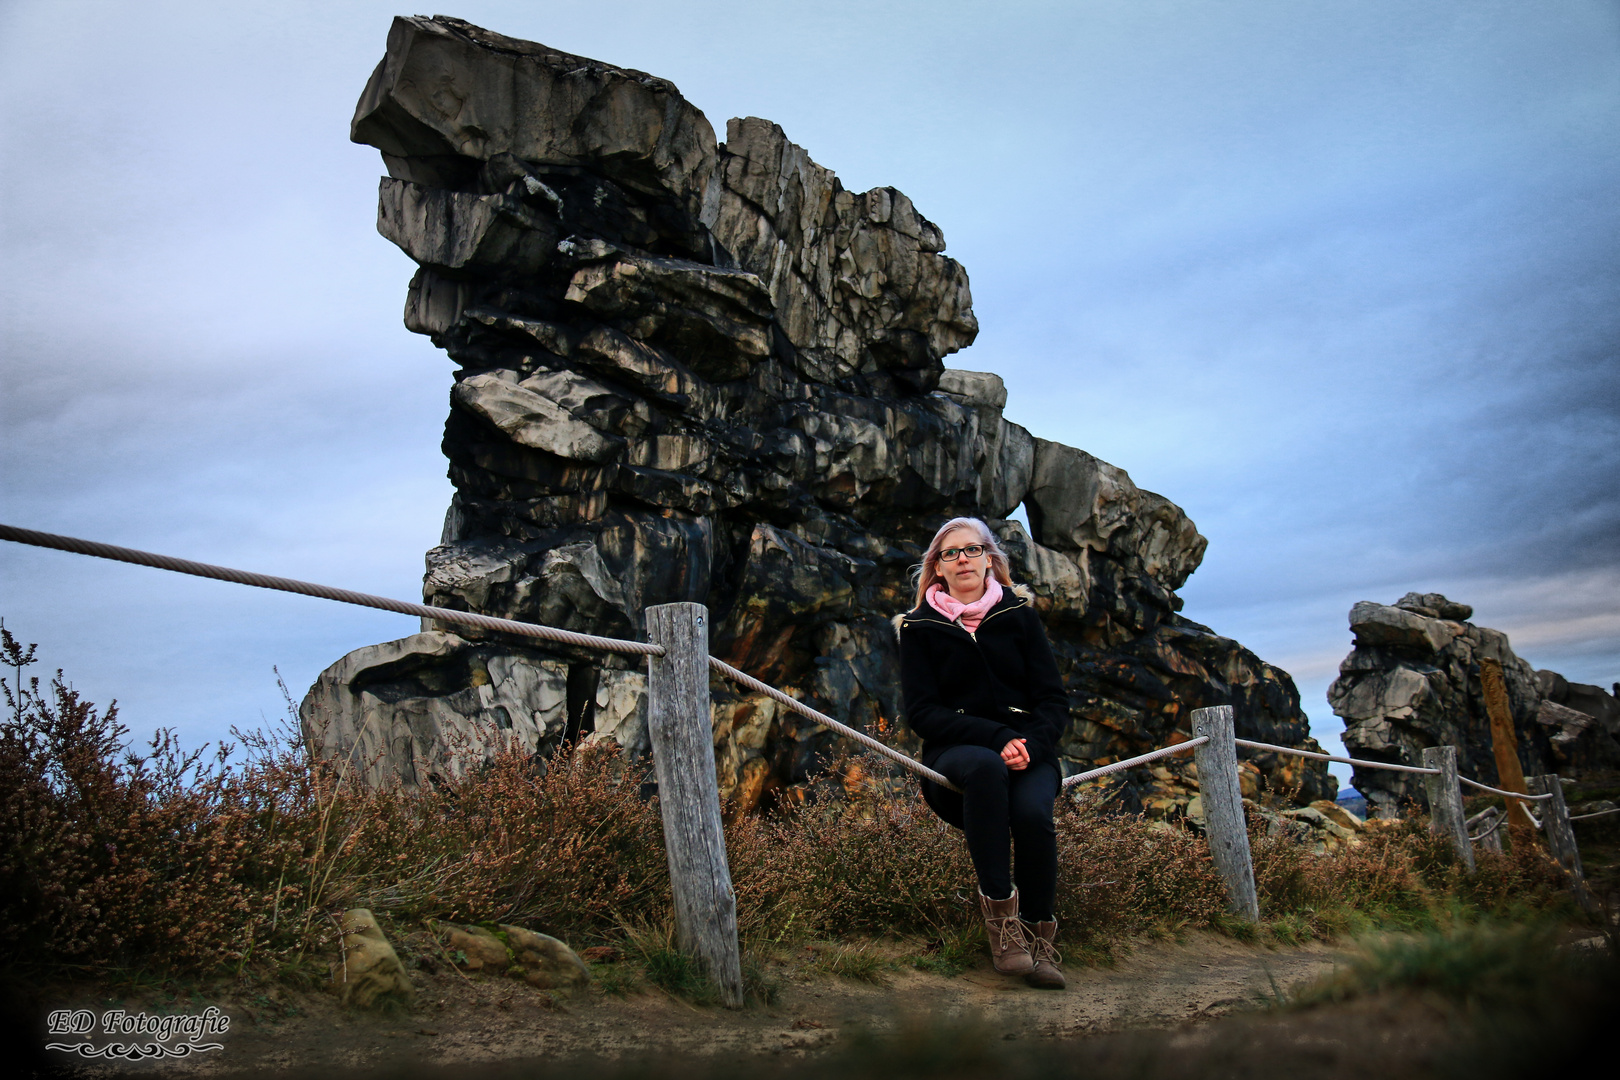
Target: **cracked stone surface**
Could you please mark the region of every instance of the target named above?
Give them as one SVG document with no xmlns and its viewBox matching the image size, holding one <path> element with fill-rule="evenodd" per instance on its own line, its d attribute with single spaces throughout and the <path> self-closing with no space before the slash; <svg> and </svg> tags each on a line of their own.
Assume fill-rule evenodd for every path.
<svg viewBox="0 0 1620 1080">
<path fill-rule="evenodd" d="M 1492 785 L 1499 784 L 1489 721 L 1479 674 L 1479 659 L 1487 656 L 1502 664 L 1523 774 L 1555 773 L 1570 779 L 1620 771 L 1620 706 L 1598 687 L 1569 683 L 1553 671 L 1536 671 L 1513 652 L 1506 633 L 1471 623 L 1472 607 L 1449 600 L 1441 594 L 1413 592 L 1393 604 L 1355 603 L 1348 618 L 1356 640 L 1327 696 L 1334 711 L 1345 723 L 1344 743 L 1354 757 L 1420 767 L 1423 747 L 1456 745 L 1460 775 Z M 1374 816 L 1394 817 L 1407 799 L 1426 807 L 1421 775 L 1357 767 L 1350 782 L 1363 793 Z"/>
<path fill-rule="evenodd" d="M 455 491 L 440 543 L 427 554 L 425 602 L 610 636 L 642 637 L 646 606 L 688 600 L 710 607 L 713 653 L 852 725 L 915 751 L 899 702 L 897 647 L 887 618 L 912 606 L 909 571 L 937 526 L 960 513 L 985 518 L 1004 540 L 1016 580 L 1032 586 L 1069 691 L 1074 725 L 1059 751 L 1072 772 L 1166 744 L 1200 706 L 1233 703 L 1241 736 L 1315 749 L 1292 679 L 1235 642 L 1181 616 L 1177 591 L 1202 560 L 1207 541 L 1173 501 L 1137 487 L 1125 470 L 1006 420 L 1007 390 L 998 375 L 944 367 L 978 333 L 966 270 L 946 254 L 945 233 L 893 187 L 854 193 L 767 119 L 732 119 L 722 144 L 705 116 L 665 80 L 441 18 L 398 18 L 353 118 L 352 138 L 382 151 L 378 229 L 419 265 L 406 291 L 405 326 L 430 337 L 456 364 L 443 443 Z M 375 781 L 415 784 L 449 763 L 448 740 L 487 754 L 503 737 L 537 753 L 573 739 L 608 739 L 646 753 L 645 678 L 629 659 L 480 638 L 464 629 L 428 626 L 418 637 L 356 651 L 325 672 L 301 709 L 307 738 L 326 752 L 372 754 Z M 839 789 L 827 766 L 846 747 L 767 700 L 715 684 L 715 755 L 723 795 L 744 810 Z M 1111 778 L 1108 795 L 1126 809 L 1179 815 L 1193 791 L 1186 757 Z M 1308 802 L 1333 795 L 1321 764 L 1253 754 L 1247 772 Z M 478 682 L 500 656 L 535 665 L 534 702 Z M 477 740 L 456 735 L 499 711 L 512 722 Z"/>
</svg>

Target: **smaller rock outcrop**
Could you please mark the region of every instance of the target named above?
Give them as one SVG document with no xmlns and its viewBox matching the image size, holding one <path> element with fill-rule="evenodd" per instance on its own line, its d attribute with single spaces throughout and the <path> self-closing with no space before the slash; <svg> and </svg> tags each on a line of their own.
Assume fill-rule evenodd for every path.
<svg viewBox="0 0 1620 1080">
<path fill-rule="evenodd" d="M 1620 770 L 1620 703 L 1614 696 L 1595 685 L 1572 683 L 1559 673 L 1548 670 L 1537 670 L 1536 679 L 1543 698 L 1536 719 L 1547 731 L 1561 775 L 1590 779 Z"/>
<path fill-rule="evenodd" d="M 1419 767 L 1424 747 L 1456 745 L 1460 774 L 1490 784 L 1498 783 L 1491 732 L 1478 668 L 1482 657 L 1502 664 L 1521 765 L 1526 775 L 1555 772 L 1566 777 L 1620 767 L 1620 747 L 1600 718 L 1549 699 L 1548 692 L 1571 686 L 1554 672 L 1536 672 L 1512 651 L 1506 633 L 1469 623 L 1474 609 L 1435 593 L 1411 593 L 1390 606 L 1366 601 L 1354 605 L 1348 618 L 1356 641 L 1328 692 L 1329 704 L 1346 725 L 1344 741 L 1352 756 Z M 1420 775 L 1359 767 L 1352 773 L 1351 784 L 1365 796 L 1372 816 L 1393 817 L 1404 800 L 1427 804 Z M 1614 701 L 1596 687 L 1582 687 L 1573 697 L 1610 716 L 1588 691 Z"/>
<path fill-rule="evenodd" d="M 469 641 L 449 632 L 428 631 L 351 652 L 321 674 L 299 708 L 305 731 L 317 733 L 320 745 L 311 745 L 318 757 L 342 755 L 350 772 L 373 787 L 401 786 L 408 790 L 460 775 L 504 749 L 520 749 L 540 762 L 562 743 L 610 740 L 635 759 L 647 753 L 645 672 L 578 664 L 500 643 Z"/>
</svg>

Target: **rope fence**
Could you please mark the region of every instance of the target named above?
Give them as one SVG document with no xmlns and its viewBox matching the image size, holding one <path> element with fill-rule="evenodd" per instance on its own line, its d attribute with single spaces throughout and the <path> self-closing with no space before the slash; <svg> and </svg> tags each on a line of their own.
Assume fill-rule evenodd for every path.
<svg viewBox="0 0 1620 1080">
<path fill-rule="evenodd" d="M 961 791 L 944 776 L 862 732 L 808 706 L 789 695 L 741 671 L 716 657 L 710 656 L 708 662 L 710 667 L 727 678 L 756 692 L 764 694 L 813 721 L 839 733 L 900 764 L 911 771 L 953 791 Z"/>
<path fill-rule="evenodd" d="M 678 925 L 700 959 L 714 967 L 728 1005 L 742 1003 L 734 904 L 719 813 L 717 781 L 712 765 L 712 710 L 709 683 L 712 672 L 743 686 L 943 787 L 959 791 L 946 777 L 905 754 L 707 653 L 707 608 L 688 602 L 647 608 L 649 642 L 630 641 L 404 601 L 0 524 L 1 540 L 418 617 L 443 623 L 583 648 L 649 657 L 648 708 Z M 1351 758 L 1235 737 L 1233 708 L 1217 705 L 1192 711 L 1193 738 L 1063 778 L 1064 789 L 1177 754 L 1198 750 L 1199 782 L 1211 852 L 1234 914 L 1255 922 L 1259 916 L 1238 768 L 1237 747 L 1368 768 L 1422 775 L 1430 796 L 1432 828 L 1451 833 L 1463 862 L 1473 870 L 1473 844 L 1492 835 L 1506 818 L 1504 814 L 1476 837 L 1469 832 L 1486 814 L 1464 821 L 1460 784 L 1509 799 L 1546 803 L 1542 821 L 1530 817 L 1580 885 L 1581 870 L 1568 822 L 1620 812 L 1619 808 L 1569 818 L 1556 775 L 1529 778 L 1540 794 L 1506 791 L 1457 775 L 1455 747 L 1427 748 L 1423 767 Z"/>
<path fill-rule="evenodd" d="M 1234 739 L 1235 743 L 1240 746 L 1292 755 L 1307 758 L 1411 773 L 1431 775 L 1438 774 L 1438 770 L 1428 768 L 1362 760 L 1303 750 L 1272 744 L 1243 739 Z"/>
<path fill-rule="evenodd" d="M 1131 768 L 1168 756 L 1192 750 L 1211 741 L 1206 735 L 1191 740 L 1155 750 L 1139 756 L 1106 765 L 1064 778 L 1061 785 L 1065 789 L 1080 783 Z"/>
<path fill-rule="evenodd" d="M 1508 791 L 1486 785 L 1467 778 L 1459 776 L 1459 782 L 1475 789 L 1505 797 L 1529 801 L 1541 801 L 1554 798 L 1551 792 L 1534 795 Z"/>
<path fill-rule="evenodd" d="M 450 624 L 621 654 L 663 656 L 666 650 L 657 644 L 590 635 L 559 628 L 414 603 L 309 582 L 251 572 L 87 540 L 0 524 L 0 540 L 94 557 L 194 576 L 415 616 Z M 721 675 L 753 691 L 764 694 L 814 722 L 851 739 L 911 771 L 953 791 L 960 791 L 946 777 L 895 749 L 710 655 L 708 665 Z M 1238 738 L 1236 746 L 1361 767 L 1436 776 L 1436 769 L 1350 758 Z M 1063 789 L 1193 749 L 1209 740 L 1202 736 L 1063 778 Z M 1550 800 L 1552 793 L 1536 795 L 1505 791 L 1459 776 L 1459 782 L 1492 794 L 1529 801 Z"/>
<path fill-rule="evenodd" d="M 624 654 L 663 655 L 664 650 L 657 645 L 598 636 L 456 610 L 440 608 L 291 579 L 261 574 L 0 524 L 0 540 L 95 557 L 242 585 L 302 595 L 514 635 Z"/>
<path fill-rule="evenodd" d="M 1493 818 L 1491 826 L 1477 835 L 1469 834 L 1468 838 L 1473 843 L 1480 843 L 1488 838 L 1503 826 L 1506 820 L 1506 816 L 1498 816 Z"/>
</svg>

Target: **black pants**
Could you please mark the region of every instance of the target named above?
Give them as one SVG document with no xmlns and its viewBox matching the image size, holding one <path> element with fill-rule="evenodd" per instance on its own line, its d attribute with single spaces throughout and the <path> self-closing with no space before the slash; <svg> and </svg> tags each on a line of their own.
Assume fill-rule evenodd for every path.
<svg viewBox="0 0 1620 1080">
<path fill-rule="evenodd" d="M 1054 918 L 1057 867 L 1053 806 L 1062 786 L 1059 774 L 1050 763 L 1033 764 L 1022 770 L 1010 770 L 997 752 L 980 746 L 962 745 L 946 749 L 932 765 L 963 790 L 961 796 L 925 781 L 927 800 L 944 820 L 963 829 L 982 893 L 994 899 L 1006 898 L 1013 890 L 1012 858 L 1015 853 L 1022 916 L 1029 921 L 1047 921 Z"/>
</svg>

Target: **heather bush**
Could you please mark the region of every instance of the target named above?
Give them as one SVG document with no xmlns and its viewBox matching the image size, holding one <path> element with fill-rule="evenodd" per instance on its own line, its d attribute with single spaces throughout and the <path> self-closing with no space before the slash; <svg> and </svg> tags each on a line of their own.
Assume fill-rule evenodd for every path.
<svg viewBox="0 0 1620 1080">
<path fill-rule="evenodd" d="M 95 969 L 152 957 L 168 968 L 204 969 L 246 959 L 274 916 L 275 898 L 264 884 L 262 868 L 291 860 L 296 838 L 275 828 L 279 780 L 308 786 L 303 779 L 224 769 L 225 750 L 212 760 L 181 752 L 171 732 L 159 731 L 145 754 L 130 751 L 115 705 L 101 713 L 65 683 L 60 671 L 43 692 L 37 678 L 2 685 L 10 716 L 0 729 L 0 899 L 0 954 L 7 962 Z M 0 628 L 4 662 L 20 672 L 33 656 Z"/>
<path fill-rule="evenodd" d="M 169 732 L 135 753 L 113 705 L 100 712 L 57 676 L 47 687 L 19 678 L 34 656 L 0 627 L 0 660 L 18 675 L 2 681 L 8 714 L 0 724 L 0 965 L 88 972 L 136 968 L 161 973 L 317 971 L 332 951 L 338 912 L 365 906 L 397 930 L 436 920 L 520 923 L 575 941 L 635 940 L 669 924 L 671 900 L 658 803 L 643 796 L 646 769 L 603 747 L 572 750 L 541 760 L 513 751 L 416 794 L 369 790 L 340 768 L 308 760 L 291 719 L 268 732 L 234 733 L 238 742 L 210 756 L 182 752 Z M 975 922 L 975 884 L 962 836 L 933 817 L 912 783 L 850 786 L 846 796 L 728 822 L 727 841 L 741 932 L 754 950 L 785 941 L 903 934 L 933 942 L 941 971 L 959 967 L 964 929 Z M 1257 819 L 1251 838 L 1263 914 L 1281 941 L 1374 924 L 1428 925 L 1472 912 L 1518 914 L 1563 905 L 1559 872 L 1533 848 L 1481 856 L 1480 873 L 1468 877 L 1419 821 L 1367 833 L 1363 842 L 1322 857 L 1287 836 L 1267 836 Z M 1198 928 L 1242 929 L 1229 921 L 1204 839 L 1189 831 L 1062 800 L 1058 805 L 1059 917 L 1082 955 L 1103 956 L 1128 937 Z"/>
</svg>

